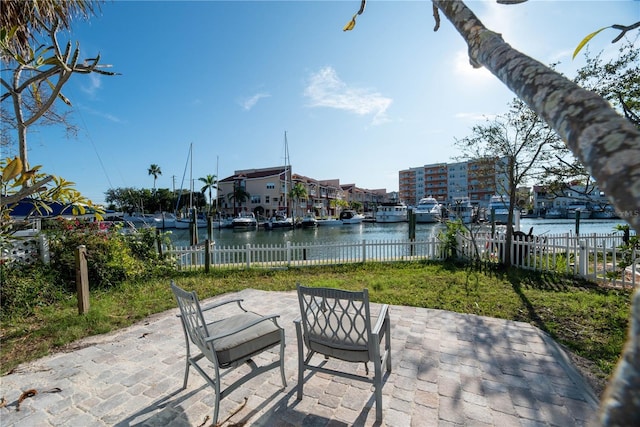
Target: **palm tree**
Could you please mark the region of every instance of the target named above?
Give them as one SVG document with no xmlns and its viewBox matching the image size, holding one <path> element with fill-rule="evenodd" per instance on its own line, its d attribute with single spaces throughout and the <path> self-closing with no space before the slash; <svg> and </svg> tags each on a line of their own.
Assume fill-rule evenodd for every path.
<svg viewBox="0 0 640 427">
<path fill-rule="evenodd" d="M 234 215 L 237 214 L 236 207 L 236 201 L 241 209 L 242 204 L 250 198 L 250 194 L 246 190 L 239 182 L 235 182 L 233 192 L 228 194 L 228 200 L 233 201 L 234 205 Z"/>
<path fill-rule="evenodd" d="M 162 175 L 162 172 L 159 166 L 155 164 L 151 164 L 148 170 L 148 175 L 153 175 L 154 181 L 153 188 L 155 194 L 157 176 Z"/>
<path fill-rule="evenodd" d="M 289 192 L 288 197 L 294 201 L 293 218 L 295 221 L 297 202 L 301 199 L 306 199 L 308 195 L 307 189 L 302 183 L 298 182 L 293 186 Z"/>
<path fill-rule="evenodd" d="M 213 207 L 212 196 L 212 190 L 217 188 L 217 175 L 208 175 L 205 177 L 198 178 L 198 180 L 204 183 L 204 184 L 200 191 L 203 193 L 208 190 L 209 201 L 210 207 L 209 211 L 211 214 L 211 208 Z"/>
<path fill-rule="evenodd" d="M 0 16 L 0 28 L 16 31 L 8 42 L 8 47 L 13 50 L 24 55 L 29 49 L 30 43 L 34 41 L 39 33 L 47 33 L 51 25 L 55 23 L 62 29 L 67 30 L 71 29 L 72 18 L 79 17 L 87 20 L 93 15 L 97 15 L 100 10 L 100 5 L 103 1 L 71 0 L 62 1 L 54 0 L 25 1 L 21 0 L 2 0 L 3 12 Z"/>
</svg>

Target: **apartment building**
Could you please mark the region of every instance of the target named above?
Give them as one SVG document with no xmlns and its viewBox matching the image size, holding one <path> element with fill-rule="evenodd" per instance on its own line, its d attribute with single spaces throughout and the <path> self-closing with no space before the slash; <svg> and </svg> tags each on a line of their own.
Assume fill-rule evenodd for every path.
<svg viewBox="0 0 640 427">
<path fill-rule="evenodd" d="M 416 205 L 422 197 L 432 196 L 442 203 L 450 203 L 456 198 L 468 196 L 474 205 L 487 206 L 491 196 L 497 193 L 503 193 L 507 187 L 506 177 L 499 171 L 503 170 L 501 161 L 487 159 L 464 162 L 448 163 L 439 163 L 410 168 L 399 172 L 399 189 L 400 199 L 409 205 Z"/>
<path fill-rule="evenodd" d="M 249 211 L 261 216 L 268 217 L 272 216 L 277 212 L 285 212 L 289 216 L 301 216 L 308 212 L 312 212 L 319 216 L 336 216 L 339 212 L 340 205 L 358 202 L 367 212 L 367 208 L 380 203 L 386 199 L 386 189 L 372 190 L 362 189 L 353 184 L 341 185 L 339 179 L 319 180 L 299 174 L 294 174 L 291 167 L 279 166 L 270 168 L 238 170 L 231 176 L 218 181 L 218 208 L 224 214 L 235 215 L 241 211 Z M 306 190 L 308 197 L 298 200 L 291 200 L 286 196 L 295 184 L 302 184 Z"/>
</svg>

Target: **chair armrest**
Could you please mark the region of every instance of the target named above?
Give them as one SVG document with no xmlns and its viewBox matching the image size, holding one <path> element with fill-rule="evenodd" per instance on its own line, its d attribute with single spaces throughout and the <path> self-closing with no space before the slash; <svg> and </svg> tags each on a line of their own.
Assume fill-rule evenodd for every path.
<svg viewBox="0 0 640 427">
<path fill-rule="evenodd" d="M 216 308 L 227 304 L 234 303 L 238 303 L 241 309 L 243 307 L 239 304 L 244 300 L 239 298 L 237 299 L 233 299 L 216 302 L 209 304 L 200 308 L 204 312 L 208 310 Z"/>
<path fill-rule="evenodd" d="M 388 304 L 385 304 L 381 306 L 381 307 L 377 321 L 372 331 L 373 334 L 379 334 L 381 330 L 385 320 L 388 314 L 388 308 L 389 308 Z"/>
<path fill-rule="evenodd" d="M 281 316 L 273 313 L 272 315 L 264 316 L 251 322 L 247 324 L 229 331 L 206 338 L 205 341 L 208 342 L 212 341 L 232 335 L 247 329 L 255 325 L 268 320 L 273 321 Z"/>
</svg>

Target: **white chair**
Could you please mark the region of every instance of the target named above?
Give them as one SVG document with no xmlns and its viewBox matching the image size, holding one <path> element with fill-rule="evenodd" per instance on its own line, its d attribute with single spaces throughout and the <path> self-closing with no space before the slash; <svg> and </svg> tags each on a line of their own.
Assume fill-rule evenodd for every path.
<svg viewBox="0 0 640 427">
<path fill-rule="evenodd" d="M 180 288 L 172 281 L 171 286 L 180 310 L 180 317 L 186 344 L 186 365 L 183 386 L 186 390 L 190 366 L 194 367 L 213 388 L 216 394 L 213 424 L 217 424 L 220 402 L 226 395 L 257 375 L 280 366 L 283 387 L 286 387 L 284 368 L 284 356 L 285 340 L 284 331 L 277 322 L 278 315 L 263 316 L 244 309 L 241 304 L 242 299 L 233 299 L 220 302 L 201 308 L 196 292 L 188 292 Z M 250 372 L 221 391 L 220 370 L 236 368 L 244 363 L 249 364 L 252 368 Z M 279 359 L 267 365 L 258 367 L 250 358 L 278 345 L 280 346 Z M 216 317 L 216 309 L 229 303 L 236 303 L 239 309 L 237 314 L 225 317 Z M 197 362 L 204 358 L 213 366 L 213 375 L 209 375 Z M 213 313 L 213 320 L 206 323 L 203 312 Z M 191 355 L 191 344 L 195 345 L 199 351 L 197 355 Z"/>
<path fill-rule="evenodd" d="M 326 288 L 315 288 L 303 287 L 299 283 L 297 287 L 301 316 L 295 322 L 298 345 L 298 378 L 297 399 L 301 401 L 303 394 L 304 374 L 305 370 L 330 374 L 371 383 L 375 387 L 376 420 L 382 421 L 382 366 L 386 364 L 386 370 L 391 372 L 390 341 L 390 321 L 388 304 L 382 305 L 377 317 L 371 317 L 368 290 L 357 292 Z M 324 362 L 311 364 L 313 356 L 317 353 L 327 358 L 334 358 L 349 362 L 365 362 L 366 375 L 358 375 L 324 367 Z M 373 377 L 369 375 L 368 362 L 372 362 L 374 367 Z M 303 346 L 308 350 L 305 358 Z"/>
</svg>

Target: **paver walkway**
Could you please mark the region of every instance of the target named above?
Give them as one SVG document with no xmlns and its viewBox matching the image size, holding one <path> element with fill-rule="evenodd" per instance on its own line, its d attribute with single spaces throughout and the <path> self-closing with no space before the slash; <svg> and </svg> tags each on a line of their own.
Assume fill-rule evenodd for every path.
<svg viewBox="0 0 640 427">
<path fill-rule="evenodd" d="M 599 402 L 561 348 L 544 333 L 529 324 L 431 309 L 391 306 L 393 371 L 386 376 L 383 391 L 383 426 L 582 426 L 594 420 Z M 1 378 L 0 395 L 5 397 L 8 406 L 0 409 L 1 426 L 211 426 L 214 392 L 192 368 L 187 389 L 181 391 L 184 369 L 184 340 L 176 309 L 152 317 L 131 327 L 109 334 L 80 341 L 73 352 L 56 354 L 22 366 L 13 373 Z M 235 294 L 218 297 L 202 303 L 233 296 L 245 298 L 245 306 L 263 314 L 281 313 L 280 325 L 286 329 L 286 361 L 287 387 L 283 390 L 278 369 L 252 380 L 221 401 L 220 422 L 237 410 L 223 425 L 279 426 L 322 426 L 375 425 L 375 410 L 370 384 L 315 373 L 306 384 L 302 401 L 296 401 L 297 359 L 295 330 L 292 321 L 299 313 L 295 292 L 267 292 L 248 289 Z M 39 392 L 23 400 L 17 409 L 19 395 L 30 388 Z M 276 357 L 274 350 L 264 358 Z"/>
</svg>

